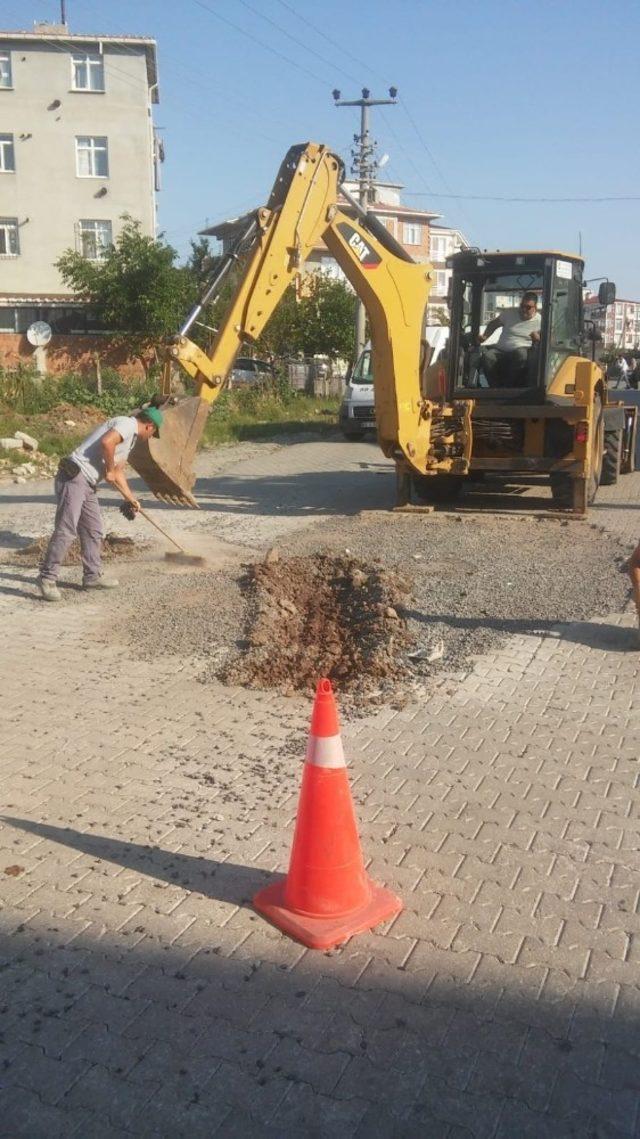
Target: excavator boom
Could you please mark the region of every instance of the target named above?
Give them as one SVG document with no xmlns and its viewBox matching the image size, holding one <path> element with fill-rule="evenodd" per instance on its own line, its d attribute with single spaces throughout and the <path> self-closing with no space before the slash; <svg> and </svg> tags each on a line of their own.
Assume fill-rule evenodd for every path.
<svg viewBox="0 0 640 1139">
<path fill-rule="evenodd" d="M 192 462 L 209 410 L 222 391 L 241 344 L 256 342 L 292 280 L 302 269 L 313 249 L 325 243 L 367 308 L 371 331 L 378 431 L 383 452 L 422 474 L 437 470 L 467 471 L 470 451 L 470 408 L 445 407 L 443 399 L 424 399 L 421 390 L 421 348 L 426 306 L 433 279 L 431 266 L 415 263 L 375 216 L 364 211 L 341 186 L 343 171 L 342 161 L 325 146 L 311 142 L 292 147 L 284 158 L 267 204 L 249 217 L 245 230 L 213 282 L 168 349 L 167 361 L 177 361 L 196 384 L 197 395 L 165 409 L 161 437 L 138 444 L 129 460 L 157 496 L 194 506 Z M 188 331 L 227 273 L 247 249 L 246 261 L 233 297 L 209 355 L 188 338 Z M 341 196 L 352 205 L 349 214 L 343 207 Z"/>
</svg>

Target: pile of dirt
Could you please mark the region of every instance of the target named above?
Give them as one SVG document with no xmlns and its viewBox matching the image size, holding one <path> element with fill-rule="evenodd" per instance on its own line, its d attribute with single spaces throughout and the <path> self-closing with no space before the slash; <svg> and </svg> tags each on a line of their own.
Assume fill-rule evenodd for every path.
<svg viewBox="0 0 640 1139">
<path fill-rule="evenodd" d="M 134 558 L 148 548 L 149 542 L 135 542 L 132 538 L 119 536 L 109 532 L 102 541 L 102 560 L 110 561 Z M 50 536 L 43 536 L 27 546 L 13 552 L 8 558 L 11 563 L 23 566 L 38 567 L 47 548 Z M 80 541 L 75 540 L 72 544 L 63 563 L 65 565 L 81 565 Z"/>
<path fill-rule="evenodd" d="M 320 554 L 282 559 L 276 551 L 270 551 L 265 561 L 250 567 L 242 584 L 246 605 L 246 640 L 239 655 L 224 667 L 221 677 L 225 682 L 264 689 L 279 689 L 287 693 L 313 691 L 320 677 L 329 677 L 343 693 L 357 689 L 360 694 L 375 689 L 386 689 L 404 672 L 403 653 L 411 643 L 402 609 L 410 586 L 401 574 L 347 555 Z"/>
</svg>

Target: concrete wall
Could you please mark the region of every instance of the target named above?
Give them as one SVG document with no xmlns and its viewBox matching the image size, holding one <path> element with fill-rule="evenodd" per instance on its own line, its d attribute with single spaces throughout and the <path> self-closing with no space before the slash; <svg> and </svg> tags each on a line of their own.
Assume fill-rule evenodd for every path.
<svg viewBox="0 0 640 1139">
<path fill-rule="evenodd" d="M 71 55 L 77 44 L 64 49 L 50 42 L 4 41 L 2 47 L 11 51 L 13 90 L 0 89 L 0 131 L 14 135 L 16 173 L 0 173 L 0 217 L 19 218 L 20 255 L 0 257 L 0 294 L 56 294 L 67 292 L 53 264 L 65 249 L 76 248 L 76 226 L 80 219 L 111 220 L 114 240 L 121 225 L 119 218 L 125 211 L 141 221 L 145 234 L 155 233 L 152 126 L 144 49 L 104 44 L 105 93 L 72 91 Z M 77 135 L 107 136 L 109 152 L 109 177 L 77 177 L 75 139 Z M 87 41 L 86 50 L 96 50 L 98 44 Z"/>
</svg>

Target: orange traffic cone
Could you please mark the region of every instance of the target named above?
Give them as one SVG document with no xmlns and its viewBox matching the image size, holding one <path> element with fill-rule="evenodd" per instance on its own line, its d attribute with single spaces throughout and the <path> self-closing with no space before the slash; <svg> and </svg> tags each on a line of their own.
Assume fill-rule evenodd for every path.
<svg viewBox="0 0 640 1139">
<path fill-rule="evenodd" d="M 330 681 L 322 678 L 317 687 L 288 876 L 260 891 L 253 899 L 254 907 L 283 932 L 311 948 L 327 949 L 366 929 L 371 928 L 402 910 L 402 901 L 388 890 L 372 882 L 365 871 L 340 735 L 337 711 Z"/>
</svg>

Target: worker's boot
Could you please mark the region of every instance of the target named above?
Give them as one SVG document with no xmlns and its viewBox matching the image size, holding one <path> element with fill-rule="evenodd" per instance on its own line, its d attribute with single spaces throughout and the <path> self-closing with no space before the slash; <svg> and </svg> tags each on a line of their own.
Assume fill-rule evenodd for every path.
<svg viewBox="0 0 640 1139">
<path fill-rule="evenodd" d="M 119 587 L 119 581 L 116 579 L 107 575 L 101 574 L 98 578 L 87 580 L 83 580 L 83 589 L 87 590 L 94 589 L 113 589 Z"/>
<path fill-rule="evenodd" d="M 41 578 L 37 578 L 37 584 L 41 595 L 44 600 L 50 602 L 58 602 L 62 600 L 62 597 L 55 581 Z"/>
</svg>

